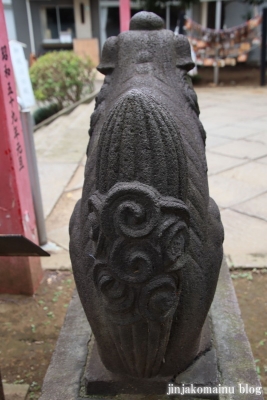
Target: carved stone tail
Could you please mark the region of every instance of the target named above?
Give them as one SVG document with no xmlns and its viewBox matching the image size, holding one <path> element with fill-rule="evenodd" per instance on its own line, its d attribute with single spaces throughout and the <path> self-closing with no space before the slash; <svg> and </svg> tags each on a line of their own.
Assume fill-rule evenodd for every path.
<svg viewBox="0 0 267 400">
<path fill-rule="evenodd" d="M 163 195 L 175 197 L 185 201 L 187 192 L 187 176 L 186 157 L 183 151 L 183 147 L 179 131 L 171 115 L 151 96 L 140 90 L 132 89 L 121 97 L 112 110 L 103 126 L 100 137 L 98 147 L 97 174 L 97 189 L 102 193 L 106 193 L 115 183 L 137 181 L 147 184 L 155 188 Z"/>
<path fill-rule="evenodd" d="M 138 377 L 148 378 L 158 373 L 164 358 L 174 315 L 179 302 L 181 279 L 180 270 L 186 262 L 185 251 L 188 241 L 189 212 L 185 204 L 187 189 L 187 168 L 180 134 L 172 118 L 152 97 L 139 90 L 130 90 L 120 99 L 111 111 L 101 131 L 98 147 L 96 191 L 89 199 L 91 237 L 95 245 L 94 283 L 105 310 L 110 337 L 127 374 Z"/>
</svg>

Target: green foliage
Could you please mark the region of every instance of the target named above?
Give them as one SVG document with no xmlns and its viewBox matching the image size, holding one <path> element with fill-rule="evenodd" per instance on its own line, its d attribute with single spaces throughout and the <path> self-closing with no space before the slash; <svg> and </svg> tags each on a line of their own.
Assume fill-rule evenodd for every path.
<svg viewBox="0 0 267 400">
<path fill-rule="evenodd" d="M 71 51 L 54 51 L 39 57 L 29 70 L 35 96 L 38 101 L 47 101 L 56 104 L 59 110 L 68 105 L 79 101 L 83 95 L 84 96 L 92 92 L 94 88 L 94 74 L 92 70 L 93 68 L 90 58 L 82 58 L 78 56 Z"/>
<path fill-rule="evenodd" d="M 59 106 L 56 104 L 50 104 L 50 105 L 46 107 L 42 107 L 38 109 L 34 112 L 33 117 L 36 125 L 40 123 L 51 116 L 60 111 Z M 41 304 L 40 301 L 39 303 Z"/>
<path fill-rule="evenodd" d="M 244 272 L 238 273 L 234 274 L 236 273 L 231 274 L 232 279 L 246 278 L 248 280 L 253 280 L 253 276 L 251 272 L 250 271 L 248 272 Z"/>
</svg>

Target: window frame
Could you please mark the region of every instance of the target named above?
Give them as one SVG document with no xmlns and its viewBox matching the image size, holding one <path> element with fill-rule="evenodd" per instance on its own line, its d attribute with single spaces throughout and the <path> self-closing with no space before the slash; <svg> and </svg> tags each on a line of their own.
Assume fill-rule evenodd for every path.
<svg viewBox="0 0 267 400">
<path fill-rule="evenodd" d="M 54 44 L 52 43 L 59 44 L 64 44 L 60 40 L 61 25 L 60 16 L 60 8 L 70 8 L 73 10 L 74 20 L 74 24 L 75 30 L 76 32 L 75 19 L 75 13 L 74 6 L 67 4 L 62 4 L 58 5 L 48 5 L 42 6 L 40 10 L 41 14 L 42 38 L 42 43 L 45 44 Z M 45 36 L 45 29 L 47 29 L 47 25 L 46 12 L 47 9 L 56 9 L 57 28 L 58 34 L 58 38 L 54 39 L 47 39 L 43 36 Z M 75 39 L 76 33 L 75 31 L 75 37 L 74 35 L 72 38 L 72 42 L 70 43 L 73 43 L 73 39 Z"/>
</svg>

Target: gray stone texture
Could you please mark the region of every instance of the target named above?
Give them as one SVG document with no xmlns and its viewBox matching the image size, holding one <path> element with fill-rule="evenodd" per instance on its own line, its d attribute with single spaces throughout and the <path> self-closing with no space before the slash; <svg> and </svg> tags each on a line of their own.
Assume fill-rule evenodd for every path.
<svg viewBox="0 0 267 400">
<path fill-rule="evenodd" d="M 87 346 L 91 337 L 91 330 L 81 306 L 77 293 L 75 293 L 70 303 L 65 320 L 58 339 L 57 345 L 43 383 L 41 400 L 74 400 L 78 399 L 79 392 L 88 350 Z"/>
<path fill-rule="evenodd" d="M 174 36 L 173 32 L 163 29 L 163 21 L 155 14 L 143 12 L 135 15 L 131 21 L 130 30 L 106 41 L 98 70 L 106 76 L 103 86 L 97 98 L 95 110 L 91 117 L 90 136 L 82 198 L 76 205 L 70 224 L 70 252 L 74 274 L 79 295 L 96 340 L 100 357 L 106 369 L 115 374 L 143 379 L 159 376 L 168 377 L 182 372 L 200 355 L 211 347 L 210 336 L 202 331 L 215 291 L 222 258 L 223 229 L 217 204 L 209 197 L 205 148 L 205 132 L 198 117 L 199 111 L 196 95 L 187 77 L 187 72 L 193 67 L 189 43 L 184 36 Z"/>
<path fill-rule="evenodd" d="M 211 307 L 211 316 L 213 328 L 214 339 L 214 343 L 216 350 L 218 362 L 218 367 L 220 374 L 220 383 L 224 386 L 234 386 L 236 390 L 233 399 L 238 400 L 263 399 L 263 395 L 258 395 L 247 393 L 240 393 L 239 388 L 239 384 L 247 384 L 250 386 L 261 388 L 261 384 L 257 375 L 252 351 L 244 330 L 244 325 L 241 316 L 241 314 L 227 264 L 223 262 L 214 300 Z M 219 399 L 230 399 L 229 395 L 222 395 Z"/>
</svg>

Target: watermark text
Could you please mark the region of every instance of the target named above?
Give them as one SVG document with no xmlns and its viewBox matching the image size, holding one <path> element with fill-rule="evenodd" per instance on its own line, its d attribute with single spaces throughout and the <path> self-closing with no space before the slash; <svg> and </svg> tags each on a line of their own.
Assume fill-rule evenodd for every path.
<svg viewBox="0 0 267 400">
<path fill-rule="evenodd" d="M 240 383 L 236 386 L 224 386 L 220 384 L 216 386 L 196 386 L 193 384 L 187 385 L 183 384 L 181 385 L 177 385 L 169 383 L 167 387 L 167 395 L 175 395 L 179 394 L 180 395 L 215 394 L 236 394 L 234 393 L 243 394 L 247 394 L 262 395 L 263 393 L 262 387 L 252 386 L 246 383 Z"/>
</svg>

